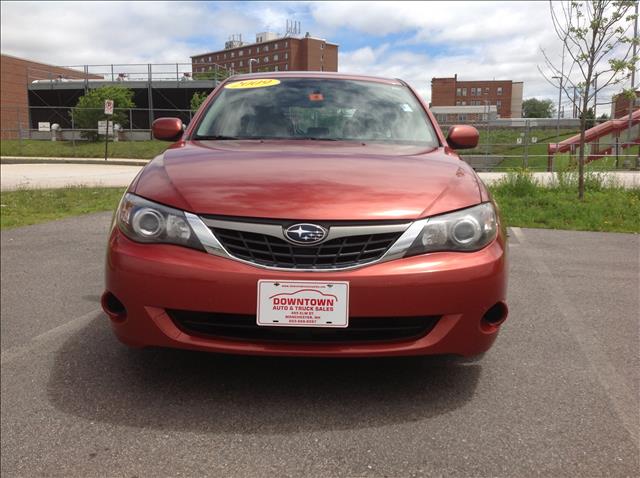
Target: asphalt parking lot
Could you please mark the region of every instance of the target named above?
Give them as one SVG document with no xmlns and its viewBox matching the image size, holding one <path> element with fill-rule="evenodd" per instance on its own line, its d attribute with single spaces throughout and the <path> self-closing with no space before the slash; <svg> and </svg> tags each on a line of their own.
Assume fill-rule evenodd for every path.
<svg viewBox="0 0 640 478">
<path fill-rule="evenodd" d="M 222 356 L 167 350 L 130 350 L 116 342 L 99 307 L 105 241 L 111 213 L 102 213 L 2 232 L 1 239 L 2 291 L 1 314 L 1 476 L 323 476 L 638 476 L 640 420 L 639 289 L 640 235 L 516 229 L 511 231 L 510 315 L 493 349 L 478 363 L 465 363 L 447 358 L 350 360 L 282 359 Z"/>
</svg>

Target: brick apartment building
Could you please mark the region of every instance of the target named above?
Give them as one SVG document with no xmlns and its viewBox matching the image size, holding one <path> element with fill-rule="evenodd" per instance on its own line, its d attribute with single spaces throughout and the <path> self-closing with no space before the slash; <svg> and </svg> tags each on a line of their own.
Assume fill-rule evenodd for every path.
<svg viewBox="0 0 640 478">
<path fill-rule="evenodd" d="M 471 106 L 477 107 L 491 105 L 496 107 L 498 118 L 518 118 L 522 116 L 523 82 L 514 82 L 510 80 L 491 80 L 459 81 L 456 73 L 455 77 L 442 78 L 432 78 L 431 87 L 431 106 L 438 107 Z"/>
<path fill-rule="evenodd" d="M 225 49 L 191 56 L 194 74 L 213 71 L 218 65 L 236 73 L 249 73 L 249 59 L 256 59 L 251 68 L 253 72 L 264 71 L 327 71 L 336 72 L 338 67 L 338 45 L 325 40 L 311 37 L 308 33 L 305 37 L 299 38 L 288 36 L 282 37 L 270 32 L 256 34 L 256 42 L 248 44 L 241 41 L 240 37 L 226 42 Z"/>
<path fill-rule="evenodd" d="M 20 130 L 28 130 L 30 122 L 28 91 L 28 86 L 31 81 L 62 78 L 67 79 L 84 79 L 86 76 L 84 72 L 67 68 L 59 67 L 2 54 L 0 60 L 0 138 L 5 139 L 17 139 Z M 90 78 L 100 78 L 99 76 L 89 75 Z"/>
<path fill-rule="evenodd" d="M 623 117 L 629 115 L 629 106 L 630 102 L 628 98 L 621 94 L 613 95 L 611 109 L 611 118 L 614 119 Z M 635 91 L 636 99 L 633 105 L 633 111 L 640 109 L 640 91 Z"/>
</svg>

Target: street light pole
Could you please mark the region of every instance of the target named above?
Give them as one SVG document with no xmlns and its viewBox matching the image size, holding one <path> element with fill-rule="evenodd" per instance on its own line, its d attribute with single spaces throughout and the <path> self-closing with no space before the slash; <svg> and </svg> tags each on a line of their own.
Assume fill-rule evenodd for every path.
<svg viewBox="0 0 640 478">
<path fill-rule="evenodd" d="M 249 73 L 252 73 L 252 64 L 255 63 L 253 62 L 258 63 L 258 60 L 254 58 L 250 58 L 252 59 L 249 59 Z"/>
<path fill-rule="evenodd" d="M 558 104 L 557 113 L 556 136 L 556 143 L 560 142 L 559 141 L 560 118 L 561 112 L 562 90 L 562 79 L 564 79 L 560 76 L 553 76 L 552 79 L 558 79 L 559 81 L 559 87 Z"/>
</svg>

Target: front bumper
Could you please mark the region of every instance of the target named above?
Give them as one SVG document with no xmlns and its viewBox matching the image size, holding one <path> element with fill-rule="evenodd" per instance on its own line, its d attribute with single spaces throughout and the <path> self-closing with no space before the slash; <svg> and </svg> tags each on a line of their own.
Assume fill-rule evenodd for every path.
<svg viewBox="0 0 640 478">
<path fill-rule="evenodd" d="M 276 271 L 259 268 L 236 261 L 173 245 L 140 244 L 130 240 L 114 227 L 109 240 L 106 273 L 106 289 L 124 305 L 127 313 L 118 315 L 107 309 L 116 336 L 126 344 L 137 347 L 156 346 L 239 354 L 349 357 L 448 354 L 471 356 L 489 350 L 500 328 L 482 320 L 484 314 L 497 303 L 504 303 L 506 294 L 506 263 L 505 238 L 502 231 L 494 242 L 482 250 L 472 253 L 450 252 L 433 253 L 376 264 L 349 271 L 317 272 Z M 440 316 L 434 328 L 424 336 L 407 340 L 358 343 L 287 343 L 230 339 L 191 335 L 178 328 L 166 311 L 171 309 L 232 314 L 255 314 L 258 279 L 280 279 L 346 281 L 350 283 L 349 317 L 393 317 Z"/>
</svg>

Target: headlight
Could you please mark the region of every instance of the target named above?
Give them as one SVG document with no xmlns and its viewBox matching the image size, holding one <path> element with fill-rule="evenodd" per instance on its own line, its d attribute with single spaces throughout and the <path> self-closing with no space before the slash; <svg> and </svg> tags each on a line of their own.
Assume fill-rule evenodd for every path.
<svg viewBox="0 0 640 478">
<path fill-rule="evenodd" d="M 204 250 L 202 245 L 191 228 L 184 212 L 180 210 L 161 205 L 132 194 L 125 194 L 120 204 L 116 215 L 117 225 L 124 234 L 134 241 L 148 243 L 169 243 Z"/>
<path fill-rule="evenodd" d="M 452 213 L 431 217 L 425 220 L 424 225 L 407 251 L 405 257 L 428 252 L 443 251 L 475 251 L 487 246 L 497 235 L 497 218 L 493 205 L 489 203 L 484 203 L 479 205 Z"/>
</svg>

